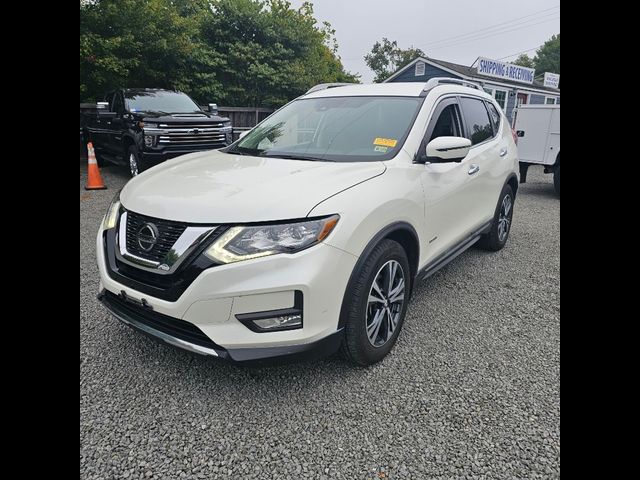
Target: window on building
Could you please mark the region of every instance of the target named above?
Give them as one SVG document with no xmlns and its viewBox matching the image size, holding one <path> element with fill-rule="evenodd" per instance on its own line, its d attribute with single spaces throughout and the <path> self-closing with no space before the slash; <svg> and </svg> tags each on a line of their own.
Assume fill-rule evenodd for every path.
<svg viewBox="0 0 640 480">
<path fill-rule="evenodd" d="M 485 87 L 482 89 L 487 93 L 495 98 L 497 102 L 504 111 L 506 108 L 507 90 L 494 89 Z"/>
<path fill-rule="evenodd" d="M 417 62 L 415 66 L 415 76 L 424 76 L 425 74 L 425 68 L 426 66 L 424 62 Z"/>
<path fill-rule="evenodd" d="M 556 98 L 554 97 L 546 97 L 545 103 L 548 104 L 555 104 L 556 102 Z"/>
<path fill-rule="evenodd" d="M 507 91 L 495 89 L 494 93 L 493 95 L 497 102 L 504 111 L 506 108 Z"/>
<path fill-rule="evenodd" d="M 460 99 L 463 114 L 467 129 L 467 136 L 471 141 L 473 146 L 492 137 L 493 133 L 492 126 L 487 109 L 483 100 L 466 97 Z"/>
</svg>

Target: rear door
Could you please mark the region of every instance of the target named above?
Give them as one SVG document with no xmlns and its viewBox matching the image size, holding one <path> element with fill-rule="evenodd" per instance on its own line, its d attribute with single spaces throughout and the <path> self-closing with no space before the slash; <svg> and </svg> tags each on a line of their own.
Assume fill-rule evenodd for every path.
<svg viewBox="0 0 640 480">
<path fill-rule="evenodd" d="M 478 97 L 462 96 L 459 101 L 464 120 L 466 136 L 471 140 L 472 146 L 465 160 L 469 182 L 469 194 L 472 199 L 468 206 L 470 215 L 469 226 L 471 230 L 478 228 L 492 219 L 500 192 L 505 179 L 506 160 L 509 146 L 501 132 L 505 127 L 503 118 L 493 104 Z"/>
<path fill-rule="evenodd" d="M 92 121 L 90 131 L 94 146 L 97 150 L 103 152 L 108 150 L 110 127 L 110 120 L 102 116 L 96 112 L 95 117 Z M 114 92 L 108 92 L 101 101 L 109 102 L 109 111 L 111 111 Z"/>
</svg>

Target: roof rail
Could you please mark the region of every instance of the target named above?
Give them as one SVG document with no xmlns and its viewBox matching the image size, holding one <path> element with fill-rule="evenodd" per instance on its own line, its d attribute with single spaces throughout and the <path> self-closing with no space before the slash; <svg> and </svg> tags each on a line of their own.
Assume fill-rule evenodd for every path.
<svg viewBox="0 0 640 480">
<path fill-rule="evenodd" d="M 428 80 L 425 85 L 423 91 L 428 91 L 437 86 L 443 84 L 455 84 L 475 89 L 482 90 L 479 84 L 465 80 L 447 77 L 435 77 Z"/>
<path fill-rule="evenodd" d="M 349 85 L 354 85 L 354 83 L 321 83 L 323 84 L 318 84 L 310 88 L 305 94 L 305 95 L 313 92 L 327 89 L 332 88 Z"/>
</svg>

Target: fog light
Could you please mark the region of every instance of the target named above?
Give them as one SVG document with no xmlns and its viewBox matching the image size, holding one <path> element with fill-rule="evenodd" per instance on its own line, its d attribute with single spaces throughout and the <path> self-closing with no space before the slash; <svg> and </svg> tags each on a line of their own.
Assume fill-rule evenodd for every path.
<svg viewBox="0 0 640 480">
<path fill-rule="evenodd" d="M 283 315 L 275 317 L 253 320 L 253 323 L 261 329 L 266 330 L 297 328 L 302 326 L 302 314 L 291 314 L 289 315 Z"/>
</svg>

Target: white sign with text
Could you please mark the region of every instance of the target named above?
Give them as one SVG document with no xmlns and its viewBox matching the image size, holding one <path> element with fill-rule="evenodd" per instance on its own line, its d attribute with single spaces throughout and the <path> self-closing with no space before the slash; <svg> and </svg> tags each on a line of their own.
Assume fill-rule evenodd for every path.
<svg viewBox="0 0 640 480">
<path fill-rule="evenodd" d="M 534 79 L 535 70 L 531 68 L 519 66 L 482 57 L 480 57 L 478 61 L 477 73 L 489 76 L 517 81 L 532 84 Z"/>
</svg>

